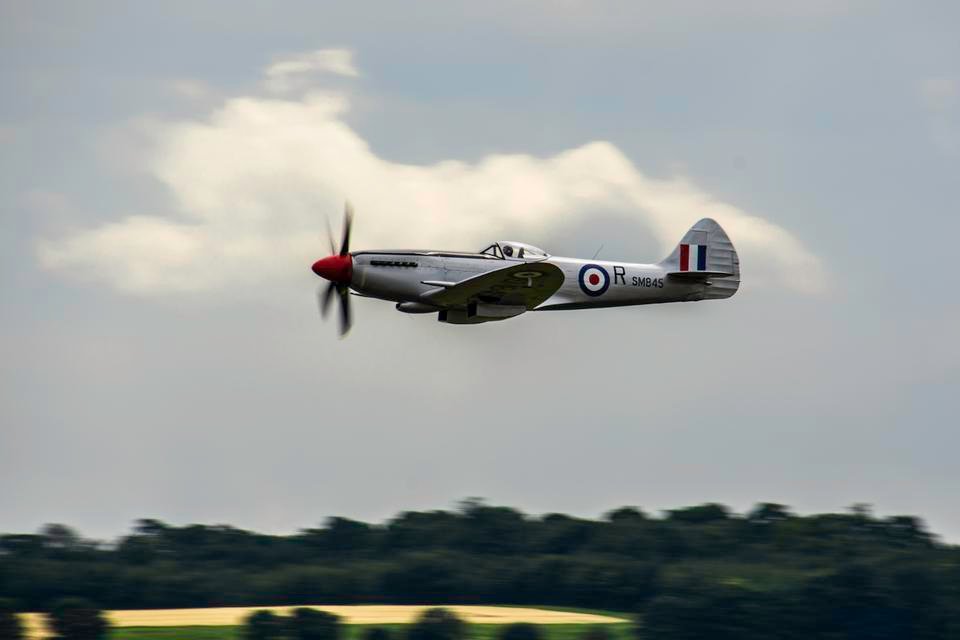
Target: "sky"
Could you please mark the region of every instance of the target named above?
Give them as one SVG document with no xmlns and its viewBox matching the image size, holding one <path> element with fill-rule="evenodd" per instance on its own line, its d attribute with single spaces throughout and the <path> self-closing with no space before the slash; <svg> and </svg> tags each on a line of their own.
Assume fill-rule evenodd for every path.
<svg viewBox="0 0 960 640">
<path fill-rule="evenodd" d="M 960 389 L 960 307 L 949 284 L 960 223 L 956 201 L 960 159 L 960 6 L 946 2 L 528 2 L 172 2 L 0 3 L 0 532 L 27 532 L 60 521 L 100 539 L 122 535 L 136 518 L 235 525 L 266 532 L 289 533 L 338 515 L 379 522 L 405 510 L 447 508 L 472 495 L 534 513 L 562 512 L 592 517 L 626 504 L 650 511 L 718 501 L 742 512 L 758 501 L 782 502 L 802 513 L 842 510 L 855 503 L 871 503 L 878 515 L 918 514 L 945 540 L 960 541 L 957 393 Z M 356 207 L 353 248 L 407 247 L 476 250 L 498 239 L 522 240 L 557 255 L 653 263 L 666 255 L 689 226 L 706 215 L 721 222 L 740 252 L 743 285 L 729 301 L 530 314 L 499 323 L 459 327 L 397 312 L 389 302 L 354 298 L 355 327 L 344 341 L 317 315 L 312 262 L 327 253 L 326 220 L 337 230 L 346 198 Z"/>
</svg>

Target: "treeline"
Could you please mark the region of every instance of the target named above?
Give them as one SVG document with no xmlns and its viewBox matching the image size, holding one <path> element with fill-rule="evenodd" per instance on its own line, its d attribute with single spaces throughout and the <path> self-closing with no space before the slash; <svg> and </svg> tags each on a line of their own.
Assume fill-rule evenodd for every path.
<svg viewBox="0 0 960 640">
<path fill-rule="evenodd" d="M 86 540 L 64 525 L 47 525 L 39 533 L 0 535 L 0 597 L 16 599 L 22 610 L 44 610 L 63 597 L 83 597 L 105 608 L 150 608 L 327 603 L 544 604 L 642 612 L 645 626 L 677 638 L 689 637 L 668 626 L 681 618 L 688 625 L 714 625 L 719 615 L 742 638 L 742 629 L 769 619 L 832 628 L 837 638 L 850 626 L 899 630 L 897 637 L 940 637 L 950 629 L 960 638 L 960 550 L 937 541 L 915 516 L 875 517 L 865 506 L 844 513 L 798 516 L 782 505 L 762 504 L 742 515 L 716 503 L 670 510 L 655 518 L 634 507 L 617 508 L 598 521 L 554 514 L 534 518 L 516 510 L 469 499 L 452 511 L 406 512 L 381 525 L 334 517 L 321 526 L 286 536 L 266 535 L 221 525 L 172 526 L 156 520 L 139 520 L 130 534 L 110 543 Z"/>
</svg>

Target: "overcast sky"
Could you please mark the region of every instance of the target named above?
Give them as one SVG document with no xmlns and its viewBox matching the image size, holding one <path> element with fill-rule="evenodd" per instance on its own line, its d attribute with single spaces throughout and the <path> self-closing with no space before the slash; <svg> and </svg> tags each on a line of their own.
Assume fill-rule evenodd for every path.
<svg viewBox="0 0 960 640">
<path fill-rule="evenodd" d="M 657 510 L 717 500 L 742 511 L 759 501 L 783 502 L 806 514 L 871 502 L 879 514 L 917 514 L 947 539 L 960 540 L 957 401 L 960 390 L 960 310 L 952 277 L 960 220 L 956 196 L 960 168 L 960 8 L 952 2 L 568 2 L 0 3 L 0 531 L 30 532 L 46 522 L 65 522 L 94 537 L 119 536 L 140 516 L 289 533 L 334 514 L 379 521 L 403 510 L 448 507 L 475 495 L 537 513 L 558 511 L 593 517 L 625 503 Z M 355 298 L 356 326 L 345 341 L 317 317 L 312 261 L 326 254 L 325 216 L 338 228 L 345 197 L 358 209 L 353 246 L 476 249 L 499 238 L 525 241 L 557 254 L 646 262 L 660 260 L 694 221 L 708 215 L 723 223 L 741 254 L 744 286 L 731 300 L 655 307 L 532 314 L 484 326 L 450 326 L 396 312 L 390 303 Z"/>
</svg>

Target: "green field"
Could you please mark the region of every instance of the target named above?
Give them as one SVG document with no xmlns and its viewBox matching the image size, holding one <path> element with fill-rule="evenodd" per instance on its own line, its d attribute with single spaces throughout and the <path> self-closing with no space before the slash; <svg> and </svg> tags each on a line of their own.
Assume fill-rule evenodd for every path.
<svg viewBox="0 0 960 640">
<path fill-rule="evenodd" d="M 126 627 L 113 629 L 108 637 L 112 640 L 241 640 L 240 628 L 232 626 L 221 627 L 217 626 L 186 626 L 182 627 Z"/>
<path fill-rule="evenodd" d="M 186 626 L 182 627 L 127 627 L 114 629 L 109 636 L 110 640 L 242 640 L 241 627 L 231 626 Z M 591 626 L 584 624 L 560 624 L 558 625 L 540 625 L 544 640 L 576 640 Z M 368 627 L 377 626 L 389 629 L 393 637 L 400 640 L 407 625 L 397 624 L 385 624 L 383 625 L 344 625 L 341 640 L 360 640 Z M 472 640 L 493 640 L 506 625 L 496 624 L 474 624 L 468 626 L 468 637 Z M 611 640 L 627 640 L 632 637 L 630 623 L 601 625 L 611 633 Z"/>
<path fill-rule="evenodd" d="M 109 640 L 243 640 L 242 626 L 190 626 L 166 627 L 117 627 L 110 632 Z M 539 626 L 544 640 L 577 640 L 593 625 L 587 624 L 544 624 Z M 366 630 L 373 627 L 387 628 L 395 640 L 402 640 L 407 624 L 342 624 L 341 640 L 362 640 Z M 632 614 L 615 611 L 584 608 L 535 605 L 513 605 L 518 607 L 606 616 L 630 620 Z M 469 640 L 494 640 L 507 624 L 468 624 L 468 636 Z M 599 624 L 609 632 L 611 640 L 633 640 L 632 622 Z M 507 607 L 511 605 L 495 605 Z"/>
</svg>

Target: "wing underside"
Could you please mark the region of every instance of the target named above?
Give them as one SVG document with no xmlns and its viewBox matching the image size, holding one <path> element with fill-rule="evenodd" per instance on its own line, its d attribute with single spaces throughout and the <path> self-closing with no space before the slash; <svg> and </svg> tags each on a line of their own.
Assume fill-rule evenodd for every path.
<svg viewBox="0 0 960 640">
<path fill-rule="evenodd" d="M 564 275 L 560 268 L 552 264 L 544 262 L 518 264 L 477 275 L 449 286 L 440 287 L 423 295 L 423 301 L 443 307 L 459 307 L 477 303 L 496 305 L 522 306 L 529 310 L 535 308 L 554 294 L 564 282 Z"/>
</svg>

